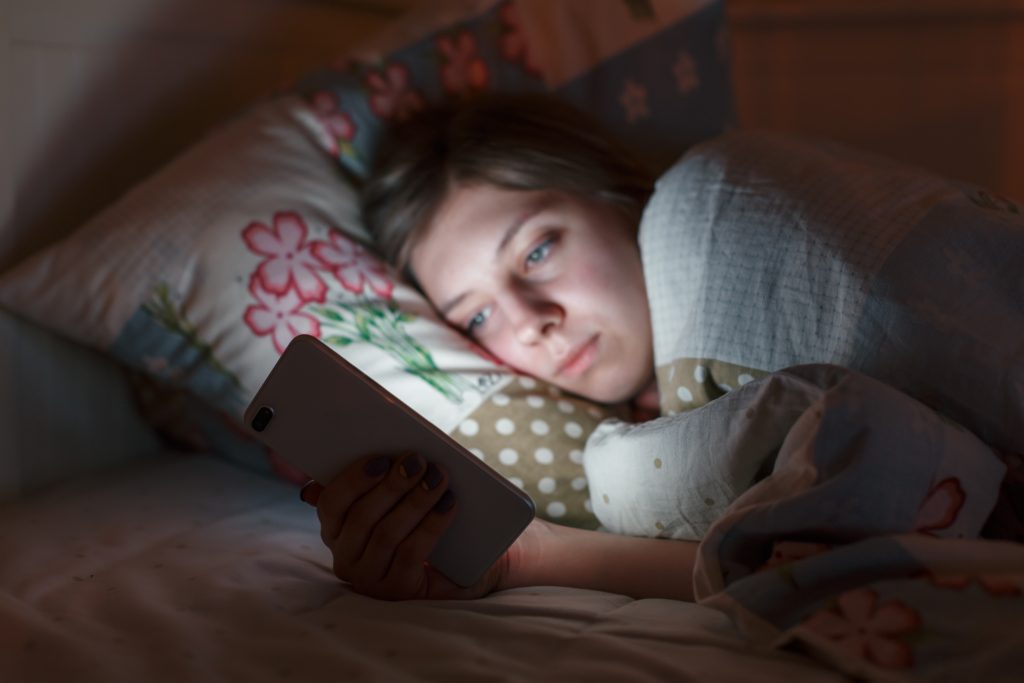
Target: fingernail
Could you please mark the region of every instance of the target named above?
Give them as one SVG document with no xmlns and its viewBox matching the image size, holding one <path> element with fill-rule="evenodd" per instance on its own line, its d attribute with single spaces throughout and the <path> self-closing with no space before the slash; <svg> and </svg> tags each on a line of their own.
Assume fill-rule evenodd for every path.
<svg viewBox="0 0 1024 683">
<path fill-rule="evenodd" d="M 364 468 L 365 474 L 372 477 L 380 476 L 386 473 L 390 470 L 391 464 L 390 458 L 386 456 L 379 456 L 367 462 Z"/>
<path fill-rule="evenodd" d="M 299 496 L 302 501 L 312 506 L 316 506 L 319 497 L 322 490 L 322 488 L 315 480 L 309 480 L 300 488 Z"/>
<path fill-rule="evenodd" d="M 412 455 L 405 458 L 400 465 L 400 472 L 405 478 L 410 478 L 418 474 L 424 466 L 417 455 Z"/>
<path fill-rule="evenodd" d="M 455 498 L 453 493 L 449 490 L 444 493 L 433 508 L 435 512 L 444 513 L 452 509 L 455 503 Z"/>
<path fill-rule="evenodd" d="M 421 482 L 421 486 L 426 490 L 431 490 L 437 487 L 443 479 L 443 476 L 440 470 L 431 462 L 427 467 L 425 474 Z"/>
</svg>

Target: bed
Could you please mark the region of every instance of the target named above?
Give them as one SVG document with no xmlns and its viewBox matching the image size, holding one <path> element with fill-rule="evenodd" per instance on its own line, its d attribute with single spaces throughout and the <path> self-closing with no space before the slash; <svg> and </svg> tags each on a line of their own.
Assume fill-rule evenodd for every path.
<svg viewBox="0 0 1024 683">
<path fill-rule="evenodd" d="M 413 290 L 385 273 L 363 246 L 351 179 L 364 171 L 376 120 L 418 103 L 479 87 L 550 91 L 611 116 L 634 146 L 657 150 L 648 162 L 663 169 L 683 150 L 734 125 L 722 2 L 587 3 L 458 1 L 404 16 L 402 3 L 302 4 L 289 19 L 312 30 L 330 18 L 357 32 L 381 29 L 365 47 L 309 72 L 309 52 L 281 93 L 239 104 L 228 100 L 207 115 L 218 124 L 168 164 L 140 161 L 160 170 L 140 182 L 122 182 L 126 194 L 79 228 L 36 212 L 34 221 L 7 221 L 0 281 L 0 424 L 5 435 L 0 467 L 0 537 L 8 551 L 0 567 L 0 677 L 9 681 L 268 681 L 321 679 L 404 681 L 578 681 L 918 680 L 909 674 L 839 664 L 808 641 L 756 636 L 765 629 L 713 598 L 697 604 L 546 586 L 508 590 L 474 601 L 381 602 L 360 596 L 336 579 L 313 511 L 297 497 L 302 475 L 244 435 L 237 415 L 288 339 L 279 327 L 262 325 L 258 314 L 324 288 L 324 297 L 294 320 L 293 332 L 307 325 L 534 497 L 542 517 L 590 529 L 598 526 L 583 467 L 583 446 L 603 421 L 623 415 L 616 407 L 594 405 L 511 373 L 437 323 Z M 348 260 L 324 260 L 279 291 L 263 268 L 274 256 L 260 237 L 288 237 L 331 247 Z M 708 402 L 759 364 L 746 358 L 713 366 Z M 1021 555 L 1007 543 L 996 572 L 1019 597 Z M 960 680 L 976 663 L 967 652 L 955 668 L 917 672 L 929 680 Z M 661 85 L 633 80 L 653 63 L 669 64 Z M 1009 638 L 988 658 L 1005 663 L 1019 642 Z M 976 199 L 1008 214 L 1017 205 L 996 195 Z M 188 26 L 188 20 L 171 12 L 169 26 Z M 397 330 L 408 345 L 386 346 Z M 697 394 L 673 386 L 674 397 Z M 97 183 L 84 172 L 75 183 Z"/>
</svg>

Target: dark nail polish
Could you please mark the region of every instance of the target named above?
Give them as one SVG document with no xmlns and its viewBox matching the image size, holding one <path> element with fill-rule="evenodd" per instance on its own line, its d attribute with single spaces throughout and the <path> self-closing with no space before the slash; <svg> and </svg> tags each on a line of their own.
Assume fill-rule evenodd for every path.
<svg viewBox="0 0 1024 683">
<path fill-rule="evenodd" d="M 418 456 L 413 455 L 405 458 L 400 465 L 400 471 L 403 476 L 407 478 L 410 478 L 418 474 L 422 469 L 423 465 Z"/>
<path fill-rule="evenodd" d="M 438 486 L 444 478 L 440 470 L 432 463 L 427 466 L 427 468 L 421 483 L 422 487 L 426 490 L 432 490 Z"/>
<path fill-rule="evenodd" d="M 379 456 L 367 462 L 364 468 L 365 474 L 372 477 L 380 476 L 386 473 L 390 470 L 391 464 L 390 458 L 383 456 Z"/>
<path fill-rule="evenodd" d="M 303 502 L 310 503 L 308 496 L 312 485 L 315 484 L 315 480 L 309 480 L 302 486 L 299 492 L 299 497 Z"/>
<path fill-rule="evenodd" d="M 434 511 L 440 513 L 445 513 L 452 509 L 455 503 L 455 499 L 454 494 L 450 491 L 445 491 L 445 492 L 434 506 Z"/>
</svg>

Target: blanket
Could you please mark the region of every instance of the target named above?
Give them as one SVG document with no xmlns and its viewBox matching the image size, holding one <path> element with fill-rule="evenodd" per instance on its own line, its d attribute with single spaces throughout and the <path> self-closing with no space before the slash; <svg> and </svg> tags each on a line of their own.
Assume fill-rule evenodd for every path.
<svg viewBox="0 0 1024 683">
<path fill-rule="evenodd" d="M 1019 453 L 1024 452 L 1024 218 L 1015 202 L 833 145 L 763 135 L 733 134 L 694 149 L 661 179 L 642 222 L 640 239 L 651 306 L 663 417 L 645 424 L 605 423 L 589 438 L 584 457 L 594 511 L 606 529 L 620 533 L 702 541 L 693 586 L 699 601 L 728 613 L 754 643 L 807 653 L 852 676 L 877 681 L 1016 680 L 1024 662 L 1024 547 L 1013 539 L 1024 494 Z"/>
</svg>

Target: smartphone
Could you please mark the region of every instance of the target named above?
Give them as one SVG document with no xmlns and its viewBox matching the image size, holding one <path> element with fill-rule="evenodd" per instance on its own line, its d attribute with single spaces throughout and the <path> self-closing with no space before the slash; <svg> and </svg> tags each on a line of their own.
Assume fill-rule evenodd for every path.
<svg viewBox="0 0 1024 683">
<path fill-rule="evenodd" d="M 453 520 L 428 559 L 435 568 L 461 587 L 475 584 L 530 523 L 535 513 L 535 505 L 529 496 L 319 340 L 310 335 L 299 335 L 289 344 L 245 411 L 245 424 L 249 432 L 291 464 L 322 484 L 327 484 L 352 461 L 371 454 L 396 455 L 413 452 L 445 469 L 458 506 Z"/>
</svg>

